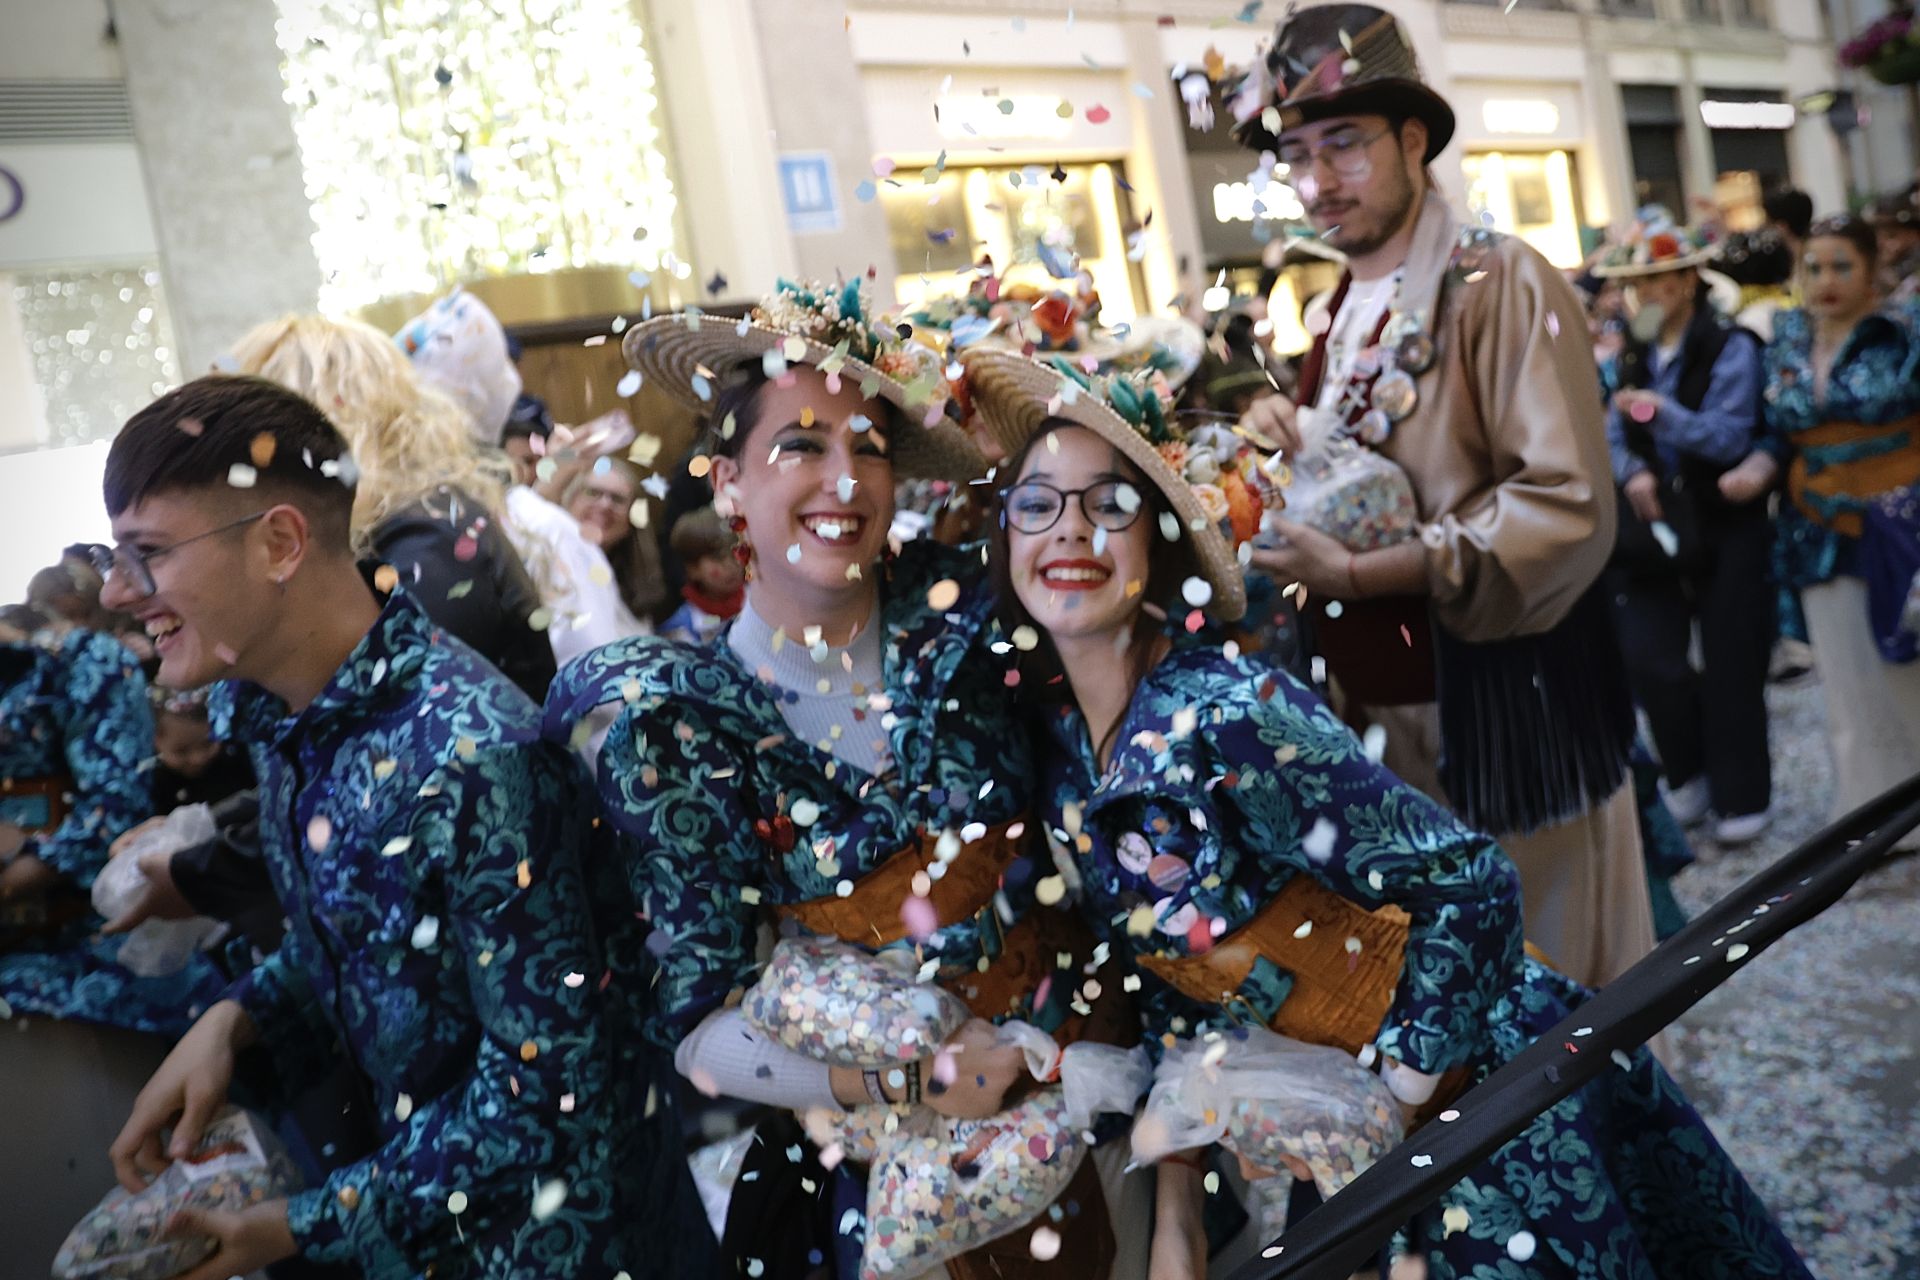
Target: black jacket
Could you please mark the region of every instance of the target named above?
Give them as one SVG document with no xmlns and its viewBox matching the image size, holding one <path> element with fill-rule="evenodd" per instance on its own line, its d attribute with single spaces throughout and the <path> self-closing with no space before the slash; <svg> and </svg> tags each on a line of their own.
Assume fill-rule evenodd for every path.
<svg viewBox="0 0 1920 1280">
<path fill-rule="evenodd" d="M 529 626 L 530 616 L 542 606 L 538 590 L 497 519 L 457 491 L 445 488 L 384 520 L 373 532 L 374 554 L 399 572 L 401 585 L 417 599 L 433 622 L 471 646 L 537 702 L 542 702 L 557 668 L 546 634 Z"/>
</svg>

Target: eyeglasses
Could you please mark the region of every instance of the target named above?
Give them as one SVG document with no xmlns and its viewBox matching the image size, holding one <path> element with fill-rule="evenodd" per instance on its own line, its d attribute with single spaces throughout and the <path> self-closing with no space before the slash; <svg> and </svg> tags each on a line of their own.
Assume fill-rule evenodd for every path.
<svg viewBox="0 0 1920 1280">
<path fill-rule="evenodd" d="M 1350 133 L 1335 134 L 1310 147 L 1302 145 L 1283 146 L 1276 153 L 1277 160 L 1293 174 L 1306 174 L 1323 161 L 1335 174 L 1351 177 L 1361 173 L 1367 164 L 1366 151 L 1372 144 L 1392 131 L 1390 127 L 1384 127 L 1369 135 Z"/>
<path fill-rule="evenodd" d="M 104 582 L 110 580 L 115 573 L 123 571 L 141 600 L 151 596 L 158 590 L 151 568 L 152 561 L 177 549 L 251 523 L 264 517 L 268 512 L 263 510 L 208 531 L 165 546 L 145 551 L 132 547 L 95 544 L 86 548 L 89 560 Z"/>
<path fill-rule="evenodd" d="M 1003 520 L 1015 530 L 1028 535 L 1044 533 L 1058 523 L 1070 498 L 1077 498 L 1082 516 L 1094 527 L 1117 533 L 1130 527 L 1140 515 L 1143 504 L 1140 492 L 1131 483 L 1115 480 L 1075 490 L 1063 490 L 1042 482 L 1025 482 L 1001 491 Z"/>
</svg>

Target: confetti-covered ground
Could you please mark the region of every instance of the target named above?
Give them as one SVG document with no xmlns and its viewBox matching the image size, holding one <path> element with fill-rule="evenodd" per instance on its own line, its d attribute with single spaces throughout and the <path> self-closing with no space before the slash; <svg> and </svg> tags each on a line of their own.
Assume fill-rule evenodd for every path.
<svg viewBox="0 0 1920 1280">
<path fill-rule="evenodd" d="M 1920 931 L 1914 924 L 1920 900 L 1920 857 L 1895 861 L 1862 881 L 1843 901 L 1787 937 L 1688 1014 L 1673 1033 L 1682 1059 L 1679 1074 L 1696 1104 L 1822 1280 L 1903 1280 L 1920 1276 Z M 1695 835 L 1702 861 L 1681 875 L 1674 887 L 1684 906 L 1697 911 L 1826 824 L 1831 775 L 1820 688 L 1770 689 L 1776 826 L 1749 850 L 1718 853 L 1704 832 Z"/>
</svg>

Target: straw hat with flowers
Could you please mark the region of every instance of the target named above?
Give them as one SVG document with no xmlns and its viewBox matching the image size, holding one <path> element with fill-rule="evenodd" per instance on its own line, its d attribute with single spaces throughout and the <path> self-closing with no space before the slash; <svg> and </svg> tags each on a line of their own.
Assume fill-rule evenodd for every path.
<svg viewBox="0 0 1920 1280">
<path fill-rule="evenodd" d="M 964 355 L 966 393 L 981 425 L 1009 457 L 1024 447 L 1049 419 L 1064 419 L 1091 431 L 1126 457 L 1164 497 L 1174 516 L 1160 532 L 1191 539 L 1203 579 L 1212 592 L 1204 607 L 1221 621 L 1238 621 L 1246 609 L 1245 585 L 1234 547 L 1257 530 L 1261 508 L 1278 498 L 1260 466 L 1261 457 L 1248 446 L 1223 465 L 1210 449 L 1200 448 L 1168 414 L 1160 380 L 1149 372 L 1096 377 L 1060 358 L 1044 362 L 1008 352 L 979 348 Z"/>
<path fill-rule="evenodd" d="M 851 379 L 862 395 L 883 400 L 900 410 L 901 427 L 888 442 L 897 475 L 904 479 L 968 480 L 983 473 L 987 465 L 961 429 L 946 416 L 947 385 L 937 353 L 908 339 L 912 329 L 872 319 L 859 280 L 836 287 L 783 281 L 743 319 L 709 316 L 694 310 L 652 318 L 628 330 L 622 349 L 631 367 L 687 407 L 703 413 L 711 409 L 716 393 L 755 373 L 777 379 L 795 364 L 815 367 L 833 381 Z"/>
</svg>

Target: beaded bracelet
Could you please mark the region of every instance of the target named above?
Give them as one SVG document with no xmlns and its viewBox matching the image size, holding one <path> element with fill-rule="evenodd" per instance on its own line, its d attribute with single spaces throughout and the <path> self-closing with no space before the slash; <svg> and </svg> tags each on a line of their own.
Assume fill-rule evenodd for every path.
<svg viewBox="0 0 1920 1280">
<path fill-rule="evenodd" d="M 878 1069 L 863 1069 L 861 1074 L 864 1086 L 870 1101 L 877 1105 L 888 1105 L 890 1101 L 886 1095 L 882 1086 L 881 1073 Z"/>
</svg>

